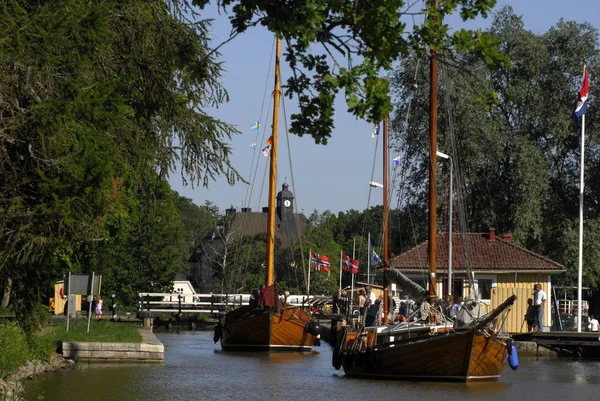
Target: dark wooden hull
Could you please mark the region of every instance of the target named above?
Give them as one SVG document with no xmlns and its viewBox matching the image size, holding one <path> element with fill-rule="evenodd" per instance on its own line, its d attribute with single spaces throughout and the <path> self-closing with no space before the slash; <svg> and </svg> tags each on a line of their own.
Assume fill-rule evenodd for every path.
<svg viewBox="0 0 600 401">
<path fill-rule="evenodd" d="M 367 347 L 365 352 L 346 350 L 342 349 L 342 367 L 348 376 L 369 377 L 384 379 L 450 381 L 466 382 L 471 381 L 490 381 L 497 380 L 508 359 L 508 349 L 504 342 L 493 333 L 475 329 L 464 332 L 450 332 L 388 342 Z"/>
<path fill-rule="evenodd" d="M 310 314 L 300 308 L 290 307 L 279 310 L 263 309 L 247 306 L 243 306 L 225 315 L 222 327 L 221 345 L 223 350 L 280 352 L 289 351 L 296 351 L 307 352 L 312 350 L 314 338 L 305 328 L 311 320 Z"/>
</svg>

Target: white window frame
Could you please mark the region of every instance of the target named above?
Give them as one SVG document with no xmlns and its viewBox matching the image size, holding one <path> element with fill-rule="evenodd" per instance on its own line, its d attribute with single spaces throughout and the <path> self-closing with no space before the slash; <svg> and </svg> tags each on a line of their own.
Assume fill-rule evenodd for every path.
<svg viewBox="0 0 600 401">
<path fill-rule="evenodd" d="M 481 298 L 480 301 L 485 304 L 487 305 L 491 305 L 491 298 L 493 291 L 493 289 L 497 287 L 497 275 L 487 274 L 475 274 L 474 290 L 478 293 L 477 294 L 481 296 L 480 292 L 479 291 L 479 279 L 490 280 L 491 278 L 492 282 L 490 294 L 490 299 L 485 299 Z"/>
</svg>

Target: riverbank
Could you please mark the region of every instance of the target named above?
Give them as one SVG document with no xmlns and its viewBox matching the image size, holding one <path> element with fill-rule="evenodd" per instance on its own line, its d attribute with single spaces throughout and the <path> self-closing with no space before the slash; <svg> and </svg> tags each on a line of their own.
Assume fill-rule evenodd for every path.
<svg viewBox="0 0 600 401">
<path fill-rule="evenodd" d="M 75 366 L 75 361 L 65 358 L 62 355 L 54 353 L 49 361 L 42 361 L 38 360 L 30 361 L 24 366 L 19 367 L 15 372 L 10 374 L 4 379 L 0 379 L 0 396 L 2 400 L 7 400 L 16 401 L 21 400 L 20 395 L 23 391 L 22 381 L 28 379 L 34 379 L 41 374 L 72 368 Z"/>
<path fill-rule="evenodd" d="M 23 390 L 22 380 L 32 379 L 45 372 L 52 372 L 76 366 L 75 360 L 94 359 L 105 361 L 143 361 L 162 362 L 164 358 L 164 347 L 151 331 L 142 329 L 135 323 L 95 322 L 88 334 L 87 329 L 87 321 L 79 319 L 72 321 L 68 332 L 63 324 L 45 326 L 40 332 L 27 337 L 15 323 L 6 323 L 0 326 L 0 396 L 0 400 L 21 400 L 20 395 Z"/>
</svg>

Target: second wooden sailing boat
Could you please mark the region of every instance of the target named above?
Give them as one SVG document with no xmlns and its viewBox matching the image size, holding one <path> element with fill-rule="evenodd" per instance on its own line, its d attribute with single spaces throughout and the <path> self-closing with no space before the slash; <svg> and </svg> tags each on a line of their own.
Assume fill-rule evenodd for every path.
<svg viewBox="0 0 600 401">
<path fill-rule="evenodd" d="M 429 323 L 415 326 L 408 325 L 393 327 L 360 327 L 356 331 L 347 326 L 340 341 L 334 349 L 333 364 L 336 369 L 342 367 L 347 376 L 413 380 L 482 381 L 496 380 L 507 362 L 509 352 L 513 351 L 511 339 L 494 327 L 495 320 L 510 307 L 517 298 L 513 295 L 489 314 L 479 319 L 475 318 L 467 323 L 455 323 L 454 327 L 436 324 L 438 319 L 432 307 L 429 316 Z M 430 143 L 429 192 L 429 283 L 428 300 L 430 305 L 435 305 L 436 271 L 436 190 L 435 186 L 437 137 L 437 61 L 432 50 L 430 70 Z M 399 273 L 389 268 L 388 254 L 387 149 L 388 123 L 384 122 L 384 237 L 383 258 L 385 280 L 393 279 Z M 384 321 L 387 321 L 387 283 L 384 283 Z"/>
<path fill-rule="evenodd" d="M 278 140 L 278 124 L 279 104 L 281 92 L 280 77 L 280 61 L 281 45 L 279 37 L 276 42 L 274 104 L 270 159 L 267 241 L 266 248 L 266 271 L 265 286 L 262 290 L 256 305 L 250 305 L 244 306 L 227 313 L 215 333 L 215 338 L 220 339 L 223 350 L 274 351 L 310 351 L 319 333 L 319 328 L 307 312 L 298 307 L 291 307 L 286 305 L 287 299 L 281 302 L 276 291 L 274 267 L 275 223 L 275 206 L 277 170 Z"/>
</svg>

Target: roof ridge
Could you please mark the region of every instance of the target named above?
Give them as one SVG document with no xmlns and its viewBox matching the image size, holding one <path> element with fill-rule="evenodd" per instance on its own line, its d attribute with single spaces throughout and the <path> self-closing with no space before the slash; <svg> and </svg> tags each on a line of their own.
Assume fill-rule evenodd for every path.
<svg viewBox="0 0 600 401">
<path fill-rule="evenodd" d="M 516 248 L 529 254 L 534 257 L 538 258 L 555 265 L 562 268 L 565 268 L 565 266 L 542 255 L 527 249 L 517 244 L 512 241 L 508 241 L 502 238 L 498 238 L 501 242 L 505 244 Z"/>
</svg>

